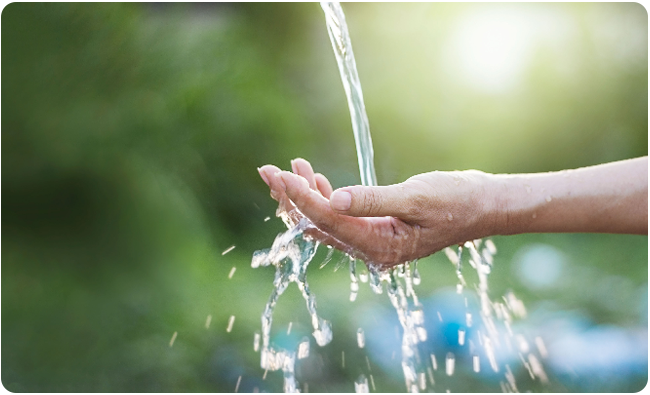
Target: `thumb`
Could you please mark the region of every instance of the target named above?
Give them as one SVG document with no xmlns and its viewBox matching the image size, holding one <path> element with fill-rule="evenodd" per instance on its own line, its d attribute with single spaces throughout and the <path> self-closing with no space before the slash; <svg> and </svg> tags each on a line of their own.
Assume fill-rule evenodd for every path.
<svg viewBox="0 0 650 395">
<path fill-rule="evenodd" d="M 390 216 L 406 219 L 410 219 L 414 214 L 410 191 L 402 184 L 394 184 L 396 185 L 371 187 L 365 186 L 357 186 L 340 188 L 333 192 L 330 198 L 330 207 L 336 212 L 346 215 L 358 217 L 367 217 Z"/>
</svg>

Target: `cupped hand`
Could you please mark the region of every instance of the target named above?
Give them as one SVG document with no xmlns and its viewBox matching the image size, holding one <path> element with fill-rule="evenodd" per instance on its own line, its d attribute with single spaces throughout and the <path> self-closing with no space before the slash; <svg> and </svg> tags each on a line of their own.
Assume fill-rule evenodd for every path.
<svg viewBox="0 0 650 395">
<path fill-rule="evenodd" d="M 278 214 L 285 213 L 290 224 L 295 224 L 305 215 L 317 228 L 309 233 L 312 237 L 363 260 L 367 263 L 379 266 L 391 266 L 429 255 L 448 246 L 489 235 L 496 221 L 491 214 L 493 204 L 486 190 L 490 180 L 487 174 L 477 171 L 447 172 L 433 172 L 421 174 L 395 185 L 374 187 L 358 186 L 343 187 L 334 191 L 326 177 L 314 171 L 307 160 L 298 158 L 292 161 L 292 172 L 283 171 L 270 164 L 258 169 L 261 176 L 271 189 L 271 197 L 279 202 Z"/>
</svg>

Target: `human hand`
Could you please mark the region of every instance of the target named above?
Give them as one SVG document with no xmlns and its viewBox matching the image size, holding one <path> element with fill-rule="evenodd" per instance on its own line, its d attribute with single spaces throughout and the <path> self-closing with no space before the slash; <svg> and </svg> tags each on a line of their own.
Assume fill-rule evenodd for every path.
<svg viewBox="0 0 650 395">
<path fill-rule="evenodd" d="M 371 264 L 388 267 L 429 255 L 445 247 L 489 235 L 496 218 L 492 218 L 492 202 L 484 192 L 488 181 L 487 174 L 477 171 L 447 172 L 431 172 L 415 176 L 400 184 L 374 187 L 358 186 L 344 187 L 334 191 L 326 177 L 314 172 L 309 162 L 300 158 L 292 161 L 292 173 L 268 164 L 258 169 L 262 178 L 270 187 L 272 197 L 279 202 L 279 214 L 286 213 L 285 217 L 293 226 L 305 215 L 318 229 L 307 233 L 320 241 L 333 246 Z"/>
</svg>

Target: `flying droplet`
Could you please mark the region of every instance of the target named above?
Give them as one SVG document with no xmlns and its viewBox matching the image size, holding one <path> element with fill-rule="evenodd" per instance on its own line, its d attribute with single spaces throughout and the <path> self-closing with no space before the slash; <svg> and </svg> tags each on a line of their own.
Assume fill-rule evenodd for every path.
<svg viewBox="0 0 650 395">
<path fill-rule="evenodd" d="M 454 372 L 455 366 L 455 357 L 453 353 L 449 352 L 446 356 L 446 372 L 447 376 L 452 376 Z"/>
<path fill-rule="evenodd" d="M 361 374 L 357 380 L 355 382 L 355 392 L 358 393 L 369 393 L 368 381 L 365 375 Z"/>
<path fill-rule="evenodd" d="M 480 372 L 480 360 L 478 355 L 474 355 L 473 358 L 473 368 L 474 372 Z"/>
<path fill-rule="evenodd" d="M 362 328 L 359 328 L 357 332 L 357 337 L 358 347 L 360 348 L 364 348 L 365 344 L 365 336 L 364 332 Z"/>
<path fill-rule="evenodd" d="M 448 213 L 447 216 L 448 221 L 452 221 L 453 220 L 453 216 L 452 213 Z"/>
<path fill-rule="evenodd" d="M 545 198 L 545 199 L 547 202 L 551 202 L 552 201 L 552 197 L 550 195 Z"/>
<path fill-rule="evenodd" d="M 228 277 L 230 280 L 233 276 L 236 270 L 236 267 L 232 267 L 232 268 L 229 273 Z"/>
<path fill-rule="evenodd" d="M 458 342 L 460 346 L 464 345 L 465 341 L 465 335 L 466 333 L 464 329 L 459 329 L 458 332 Z"/>
<path fill-rule="evenodd" d="M 542 358 L 546 358 L 548 354 L 548 353 L 542 338 L 540 337 L 536 337 L 535 339 L 535 343 L 539 352 L 542 357 Z"/>
<path fill-rule="evenodd" d="M 436 370 L 437 370 L 437 360 L 434 354 L 432 353 L 431 352 L 430 356 L 432 364 L 433 369 Z"/>
<path fill-rule="evenodd" d="M 304 336 L 298 348 L 298 359 L 303 359 L 308 357 L 309 355 L 310 347 L 309 338 L 305 337 Z"/>
<path fill-rule="evenodd" d="M 419 386 L 420 390 L 425 390 L 426 388 L 426 375 L 424 372 L 420 372 L 418 375 Z"/>
<path fill-rule="evenodd" d="M 236 247 L 233 245 L 222 252 L 222 256 L 228 253 L 234 249 Z"/>
<path fill-rule="evenodd" d="M 260 339 L 261 337 L 259 331 L 256 331 L 254 334 L 254 350 L 256 353 L 259 349 Z"/>
<path fill-rule="evenodd" d="M 178 333 L 177 332 L 176 330 L 173 334 L 169 344 L 169 347 L 172 347 L 176 339 Z"/>
<path fill-rule="evenodd" d="M 227 328 L 227 332 L 230 333 L 232 330 L 234 324 L 235 318 L 235 317 L 233 314 L 229 319 Z"/>
<path fill-rule="evenodd" d="M 210 323 L 211 323 L 212 317 L 211 315 L 208 315 L 205 323 L 205 328 L 208 329 L 209 329 Z"/>
</svg>

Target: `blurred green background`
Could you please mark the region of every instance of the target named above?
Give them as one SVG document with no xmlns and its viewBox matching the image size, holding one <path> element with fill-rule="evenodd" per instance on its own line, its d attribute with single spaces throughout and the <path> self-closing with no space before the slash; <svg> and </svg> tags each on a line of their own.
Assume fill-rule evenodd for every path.
<svg viewBox="0 0 650 395">
<path fill-rule="evenodd" d="M 250 269 L 252 252 L 269 246 L 283 226 L 255 168 L 271 162 L 287 170 L 291 158 L 305 157 L 337 187 L 360 183 L 347 105 L 318 3 L 120 4 L 11 4 L 2 11 L 2 385 L 11 392 L 233 392 L 241 375 L 240 392 L 281 391 L 281 374 L 271 371 L 263 381 L 252 333 L 260 329 L 260 315 L 272 288 L 272 268 Z M 396 183 L 422 171 L 476 168 L 488 172 L 534 172 L 556 170 L 648 155 L 648 17 L 640 4 L 427 4 L 344 4 L 371 126 L 379 184 Z M 512 289 L 528 308 L 527 332 L 544 337 L 550 352 L 545 365 L 552 384 L 537 387 L 518 369 L 521 391 L 639 391 L 647 382 L 647 314 L 648 244 L 646 236 L 565 234 L 495 237 L 499 249 L 490 283 L 493 300 Z M 333 322 L 334 342 L 321 349 L 313 343 L 310 357 L 298 363 L 297 378 L 310 391 L 351 392 L 368 354 L 378 392 L 403 391 L 401 365 L 372 351 L 373 337 L 394 336 L 395 317 L 387 298 L 362 287 L 357 302 L 348 302 L 348 275 L 331 264 L 318 271 L 322 250 L 309 273 L 321 315 Z M 274 321 L 274 338 L 290 343 L 309 333 L 309 316 L 294 285 L 281 298 Z M 456 284 L 455 273 L 443 253 L 419 261 L 423 281 L 416 291 L 431 309 Z M 495 379 L 458 368 L 458 372 L 433 391 L 500 391 Z M 355 348 L 355 333 L 363 325 L 370 339 L 367 354 Z M 232 333 L 225 332 L 229 316 L 236 316 Z M 345 370 L 340 365 L 341 350 L 348 350 Z M 392 324 L 378 325 L 375 317 L 386 317 Z M 291 336 L 280 337 L 292 321 Z"/>
</svg>

